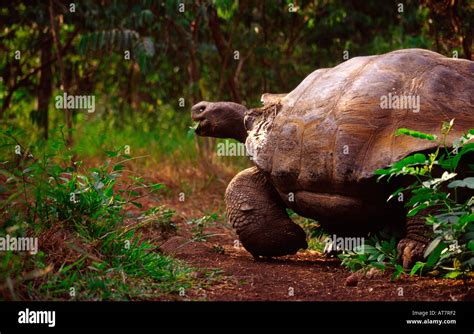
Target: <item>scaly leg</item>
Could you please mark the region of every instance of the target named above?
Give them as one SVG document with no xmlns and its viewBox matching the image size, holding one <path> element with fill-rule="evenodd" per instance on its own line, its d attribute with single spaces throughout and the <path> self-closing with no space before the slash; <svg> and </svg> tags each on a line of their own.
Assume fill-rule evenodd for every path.
<svg viewBox="0 0 474 334">
<path fill-rule="evenodd" d="M 259 256 L 281 256 L 291 254 L 295 254 L 298 250 L 307 248 L 306 236 L 302 228 L 291 221 L 286 212 L 285 205 L 272 185 L 258 168 L 252 167 L 237 174 L 227 187 L 225 197 L 228 218 L 237 232 L 244 248 L 253 255 L 257 260 Z"/>
</svg>

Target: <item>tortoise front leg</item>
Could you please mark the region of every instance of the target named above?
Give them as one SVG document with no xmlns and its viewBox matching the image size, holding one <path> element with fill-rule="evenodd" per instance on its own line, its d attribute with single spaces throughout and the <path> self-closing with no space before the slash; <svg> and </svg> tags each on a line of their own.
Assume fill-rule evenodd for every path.
<svg viewBox="0 0 474 334">
<path fill-rule="evenodd" d="M 291 221 L 286 212 L 284 204 L 275 189 L 258 168 L 252 167 L 237 174 L 227 187 L 225 198 L 228 219 L 236 230 L 243 247 L 257 259 L 261 256 L 267 257 L 294 254 L 300 249 L 306 249 L 307 245 L 305 233 L 301 227 Z"/>
</svg>

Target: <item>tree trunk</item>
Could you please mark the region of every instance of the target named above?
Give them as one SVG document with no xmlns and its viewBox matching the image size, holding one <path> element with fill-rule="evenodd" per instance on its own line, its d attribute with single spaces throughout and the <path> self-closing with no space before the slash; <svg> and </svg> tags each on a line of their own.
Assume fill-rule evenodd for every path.
<svg viewBox="0 0 474 334">
<path fill-rule="evenodd" d="M 200 19 L 199 15 L 191 25 L 191 35 L 189 49 L 189 58 L 188 71 L 191 89 L 192 104 L 194 105 L 203 99 L 202 93 L 199 84 L 200 77 L 197 64 L 197 49 L 196 45 L 198 44 L 197 35 Z M 196 136 L 196 149 L 200 158 L 199 160 L 201 164 L 202 169 L 212 174 L 217 175 L 212 160 L 215 145 L 215 140 L 207 137 L 203 138 Z"/>
<path fill-rule="evenodd" d="M 39 84 L 37 91 L 38 108 L 39 122 L 40 127 L 43 129 L 43 136 L 46 141 L 48 139 L 49 123 L 49 102 L 51 98 L 52 94 L 52 72 L 50 58 L 51 60 L 52 38 L 47 34 L 42 34 L 41 51 L 41 68 Z"/>
<path fill-rule="evenodd" d="M 51 34 L 56 48 L 58 64 L 59 65 L 61 82 L 62 90 L 67 93 L 69 93 L 69 87 L 63 60 L 62 50 L 59 33 L 59 29 L 56 24 L 56 19 L 54 15 L 53 4 L 52 0 L 50 0 L 49 3 L 50 27 Z M 66 108 L 65 113 L 66 117 L 67 135 L 67 144 L 70 148 L 72 145 L 72 110 Z"/>
<path fill-rule="evenodd" d="M 222 71 L 226 73 L 228 63 L 227 61 L 229 54 L 231 51 L 224 38 L 221 31 L 219 22 L 215 8 L 210 7 L 209 12 L 209 26 L 216 46 L 220 56 L 221 60 Z M 235 76 L 229 75 L 226 81 L 232 97 L 232 101 L 237 103 L 241 103 L 241 97 L 235 81 L 234 82 Z"/>
</svg>

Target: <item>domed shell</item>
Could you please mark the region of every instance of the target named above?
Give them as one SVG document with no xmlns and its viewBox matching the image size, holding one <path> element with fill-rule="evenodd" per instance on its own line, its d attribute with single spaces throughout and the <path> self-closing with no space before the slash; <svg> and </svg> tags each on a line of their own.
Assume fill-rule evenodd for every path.
<svg viewBox="0 0 474 334">
<path fill-rule="evenodd" d="M 383 168 L 414 152 L 435 148 L 437 143 L 405 136 L 394 136 L 395 131 L 401 127 L 439 135 L 441 123 L 455 118 L 454 126 L 447 140 L 448 144 L 474 126 L 474 61 L 448 58 L 434 52 L 418 49 L 407 49 L 376 56 L 359 57 L 353 58 L 333 68 L 316 70 L 307 77 L 289 94 L 266 94 L 262 96 L 263 107 L 249 111 L 248 117 L 253 118 L 246 143 L 247 150 L 255 164 L 269 175 L 279 191 L 286 193 L 299 190 L 316 191 L 329 188 L 335 193 L 344 194 L 351 191 L 358 192 L 357 184 L 373 176 L 376 169 Z"/>
</svg>

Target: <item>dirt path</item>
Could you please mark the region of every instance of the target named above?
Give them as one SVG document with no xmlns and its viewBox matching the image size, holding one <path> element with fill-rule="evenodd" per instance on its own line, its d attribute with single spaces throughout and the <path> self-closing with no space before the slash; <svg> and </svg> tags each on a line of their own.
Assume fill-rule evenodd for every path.
<svg viewBox="0 0 474 334">
<path fill-rule="evenodd" d="M 327 257 L 314 251 L 306 251 L 290 256 L 263 261 L 257 261 L 237 243 L 238 239 L 233 230 L 226 222 L 218 221 L 205 228 L 204 233 L 214 235 L 201 242 L 192 241 L 194 234 L 187 222 L 192 218 L 198 218 L 210 212 L 223 212 L 223 196 L 225 185 L 217 185 L 213 184 L 211 188 L 207 187 L 197 191 L 183 202 L 177 201 L 178 191 L 175 184 L 170 187 L 174 191 L 161 200 L 162 204 L 176 211 L 177 235 L 168 238 L 161 247 L 162 251 L 186 262 L 196 268 L 219 270 L 221 276 L 218 282 L 204 289 L 191 289 L 179 298 L 189 300 L 241 301 L 258 300 L 353 301 L 451 301 L 474 300 L 474 279 L 469 281 L 411 277 L 405 276 L 394 282 L 390 281 L 390 273 L 377 274 L 370 278 L 360 276 L 354 286 L 348 286 L 345 281 L 353 273 L 340 266 L 339 260 Z"/>
<path fill-rule="evenodd" d="M 344 300 L 372 300 L 453 301 L 474 299 L 474 282 L 467 283 L 460 280 L 447 280 L 424 278 L 412 278 L 406 277 L 391 283 L 389 273 L 370 278 L 359 277 L 357 286 L 346 286 L 346 278 L 352 274 L 340 266 L 339 260 L 332 258 L 328 258 L 312 251 L 304 251 L 292 256 L 264 261 L 256 261 L 242 248 L 236 248 L 234 244 L 235 236 L 227 228 L 215 227 L 212 232 L 221 232 L 224 236 L 214 237 L 205 242 L 194 242 L 182 236 L 172 237 L 163 246 L 163 251 L 185 261 L 194 267 L 222 270 L 222 279 L 219 283 L 201 291 L 187 291 L 184 299 L 201 299 L 223 301 L 256 300 L 305 300 L 309 301 Z"/>
</svg>

